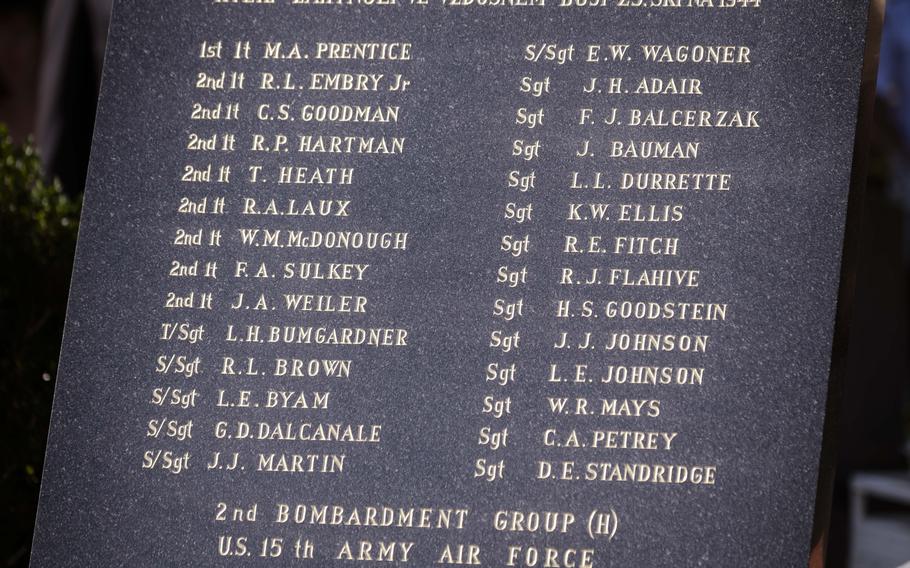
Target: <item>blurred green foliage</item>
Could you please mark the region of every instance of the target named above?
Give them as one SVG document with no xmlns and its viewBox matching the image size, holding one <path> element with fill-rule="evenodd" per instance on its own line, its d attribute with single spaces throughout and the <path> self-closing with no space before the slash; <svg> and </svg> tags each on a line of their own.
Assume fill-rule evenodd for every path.
<svg viewBox="0 0 910 568">
<path fill-rule="evenodd" d="M 4 125 L 0 124 L 0 402 L 0 426 L 5 442 L 4 460 L 0 461 L 0 526 L 6 527 L 0 533 L 0 566 L 26 566 L 28 553 L 42 467 L 52 398 L 81 203 L 62 193 L 59 182 L 45 183 L 39 158 L 33 144 L 15 144 Z"/>
</svg>

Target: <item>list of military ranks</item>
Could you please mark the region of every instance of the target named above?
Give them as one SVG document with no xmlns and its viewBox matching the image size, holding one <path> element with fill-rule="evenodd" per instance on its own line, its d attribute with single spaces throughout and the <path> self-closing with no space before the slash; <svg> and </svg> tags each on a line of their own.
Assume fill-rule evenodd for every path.
<svg viewBox="0 0 910 568">
<path fill-rule="evenodd" d="M 840 56 L 797 46 L 865 22 L 862 6 L 787 6 L 755 0 L 121 0 L 115 8 L 33 564 L 270 566 L 435 565 L 576 568 L 640 565 L 792 565 L 808 556 L 863 38 L 851 32 Z M 792 84 L 806 70 L 806 58 L 820 66 L 814 83 Z M 60 500 L 65 490 L 75 490 L 77 507 Z"/>
</svg>

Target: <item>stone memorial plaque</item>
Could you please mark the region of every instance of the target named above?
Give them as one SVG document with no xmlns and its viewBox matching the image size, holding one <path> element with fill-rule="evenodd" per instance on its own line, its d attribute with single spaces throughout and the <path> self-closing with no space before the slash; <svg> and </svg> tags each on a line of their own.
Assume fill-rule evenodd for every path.
<svg viewBox="0 0 910 568">
<path fill-rule="evenodd" d="M 867 18 L 866 1 L 778 2 L 750 0 L 120 0 L 113 14 L 31 566 L 495 566 L 541 568 L 632 566 L 798 566 L 808 564 L 820 469 Z"/>
</svg>

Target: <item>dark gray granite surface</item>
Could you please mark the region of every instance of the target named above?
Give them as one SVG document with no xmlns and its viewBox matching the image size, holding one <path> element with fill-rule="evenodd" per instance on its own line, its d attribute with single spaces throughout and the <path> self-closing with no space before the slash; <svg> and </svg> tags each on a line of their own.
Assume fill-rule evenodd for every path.
<svg viewBox="0 0 910 568">
<path fill-rule="evenodd" d="M 596 8 L 392 4 L 312 5 L 121 0 L 113 16 L 31 566 L 339 566 L 375 564 L 382 542 L 396 565 L 437 566 L 447 547 L 475 545 L 482 566 L 595 566 L 804 566 L 808 557 L 835 314 L 865 26 L 866 2 L 762 2 L 760 7 L 625 7 L 616 0 Z M 406 345 L 379 347 L 269 342 L 267 326 L 405 329 Z M 255 440 L 257 429 L 305 424 L 381 425 L 380 443 Z M 407 233 L 406 250 L 304 248 L 286 241 L 292 230 Z M 600 480 L 594 463 L 714 468 L 714 484 Z M 622 189 L 622 173 L 729 174 L 729 191 Z M 724 319 L 610 318 L 607 305 L 623 303 L 725 305 Z M 398 153 L 299 152 L 299 135 L 405 138 Z M 440 509 L 468 510 L 462 528 L 433 528 L 369 525 L 367 508 L 427 509 L 435 527 Z M 403 42 L 411 45 L 408 61 L 316 58 L 318 42 Z M 702 384 L 618 384 L 601 381 L 611 366 L 704 370 Z M 614 332 L 708 339 L 705 352 L 606 350 Z M 306 122 L 304 105 L 400 107 L 396 122 Z M 728 64 L 645 61 L 643 45 L 733 46 Z M 365 314 L 285 310 L 285 293 L 367 297 Z M 343 468 L 332 473 L 261 471 L 259 455 L 344 456 Z M 350 201 L 344 216 L 243 215 L 247 199 L 290 213 L 289 202 Z M 274 376 L 275 359 L 352 361 L 349 376 Z M 360 280 L 284 278 L 284 265 L 349 265 L 368 265 Z M 688 158 L 661 159 L 608 156 L 615 143 L 681 143 Z M 676 238 L 676 255 L 615 254 L 616 237 Z M 664 278 L 697 278 L 697 286 L 621 286 L 609 270 L 664 271 Z M 707 111 L 712 127 L 630 125 L 632 108 L 668 121 L 675 111 Z M 508 512 L 555 512 L 553 532 L 500 530 Z M 641 79 L 698 79 L 700 94 L 657 95 L 634 92 Z M 329 393 L 327 409 L 269 409 L 269 390 L 301 393 L 312 407 L 316 393 Z M 377 90 L 325 90 L 316 73 L 362 74 Z M 602 447 L 623 432 L 658 433 L 657 449 Z M 263 59 L 265 42 L 299 43 L 305 59 Z M 585 62 L 589 45 L 630 45 L 618 61 Z M 314 183 L 314 168 L 354 168 L 351 184 Z M 607 219 L 571 218 L 571 203 L 609 204 Z M 640 416 L 601 413 L 603 400 L 640 401 Z M 281 248 L 249 234 L 259 247 L 244 244 L 241 229 L 280 230 Z M 620 205 L 645 216 L 677 211 L 678 221 L 620 221 Z M 307 184 L 277 184 L 282 166 L 307 167 Z M 276 522 L 282 503 L 308 511 L 304 522 Z M 490 364 L 516 371 L 504 385 L 486 379 Z M 223 374 L 225 357 L 235 359 L 238 374 L 254 358 L 255 376 Z M 520 109 L 544 110 L 542 125 L 519 124 Z M 271 148 L 280 134 L 290 140 L 276 152 L 253 151 L 256 134 Z M 497 332 L 521 339 L 515 350 L 491 347 Z M 602 239 L 592 252 L 566 252 L 568 235 L 587 250 L 592 235 Z M 508 430 L 507 445 L 494 450 L 482 435 Z M 510 171 L 519 179 L 534 171 L 534 188 L 509 187 Z M 520 301 L 522 314 L 508 321 L 493 311 Z M 181 199 L 205 204 L 205 214 L 179 213 Z M 311 506 L 328 506 L 329 522 L 311 524 Z M 227 341 L 260 324 L 262 341 Z M 244 89 L 205 88 L 231 82 L 232 73 L 244 73 Z M 520 224 L 509 206 L 533 206 L 531 219 Z M 191 179 L 211 164 L 213 180 L 180 181 L 189 165 Z M 585 384 L 568 381 L 577 364 L 589 365 Z M 265 72 L 292 89 L 260 89 Z M 233 59 L 235 43 L 250 41 L 250 59 Z M 194 133 L 219 149 L 187 148 Z M 621 92 L 605 93 L 611 76 L 624 79 Z M 196 103 L 219 119 L 193 120 Z M 256 521 L 231 519 L 256 504 Z M 232 168 L 229 184 L 214 181 L 223 165 Z M 558 318 L 559 301 L 570 301 L 571 318 Z M 496 283 L 502 267 L 520 284 Z M 205 278 L 205 265 L 217 261 L 217 278 Z M 565 397 L 567 408 L 553 412 L 550 400 Z M 608 522 L 608 534 L 596 534 L 595 518 Z M 220 59 L 201 56 L 220 42 Z M 393 91 L 396 73 L 412 83 Z M 759 128 L 718 127 L 739 120 Z M 248 277 L 238 277 L 237 262 L 247 262 Z M 565 331 L 572 348 L 555 349 Z M 249 167 L 258 165 L 262 177 L 252 183 Z M 594 156 L 578 157 L 586 139 Z M 235 151 L 220 150 L 233 133 Z M 595 76 L 599 92 L 583 92 Z M 596 348 L 581 350 L 588 332 Z M 555 364 L 562 382 L 548 381 Z M 225 214 L 212 214 L 221 197 Z M 605 124 L 615 107 L 619 122 Z M 588 300 L 598 317 L 583 313 Z"/>
</svg>

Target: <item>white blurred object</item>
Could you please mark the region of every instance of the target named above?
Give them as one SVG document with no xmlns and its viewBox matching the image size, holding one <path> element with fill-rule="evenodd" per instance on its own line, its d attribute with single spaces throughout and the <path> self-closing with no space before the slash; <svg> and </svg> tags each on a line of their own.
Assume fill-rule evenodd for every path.
<svg viewBox="0 0 910 568">
<path fill-rule="evenodd" d="M 910 484 L 910 474 L 901 473 L 861 473 L 854 476 L 851 482 L 851 545 L 850 568 L 910 568 Z M 870 513 L 868 506 L 870 498 L 889 505 L 886 513 Z"/>
</svg>

